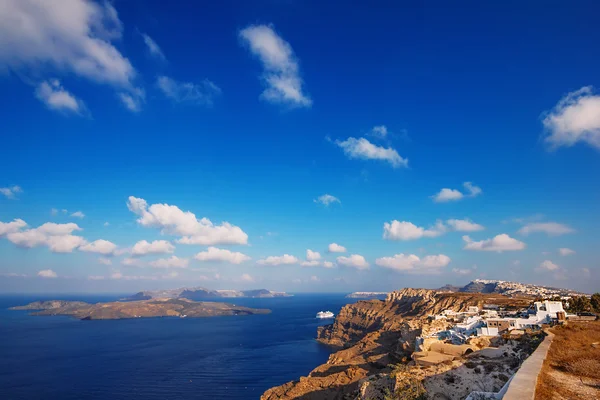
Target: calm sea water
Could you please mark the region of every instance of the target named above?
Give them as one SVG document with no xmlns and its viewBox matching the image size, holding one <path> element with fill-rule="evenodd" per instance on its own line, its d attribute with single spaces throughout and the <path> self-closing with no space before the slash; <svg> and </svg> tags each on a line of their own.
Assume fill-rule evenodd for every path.
<svg viewBox="0 0 600 400">
<path fill-rule="evenodd" d="M 38 300 L 57 298 L 93 302 L 114 300 L 122 296 L 0 296 L 0 400 L 23 399 L 172 399 L 258 399 L 266 389 L 298 378 L 327 360 L 331 349 L 314 341 L 318 325 L 329 322 L 317 320 L 314 315 L 321 310 L 330 310 L 337 314 L 342 306 L 353 301 L 339 294 L 302 294 L 287 298 L 261 299 L 231 299 L 234 304 L 272 309 L 271 315 L 261 315 L 202 318 L 150 318 L 146 319 L 81 321 L 63 316 L 34 317 L 23 311 L 11 311 L 6 308 Z"/>
</svg>

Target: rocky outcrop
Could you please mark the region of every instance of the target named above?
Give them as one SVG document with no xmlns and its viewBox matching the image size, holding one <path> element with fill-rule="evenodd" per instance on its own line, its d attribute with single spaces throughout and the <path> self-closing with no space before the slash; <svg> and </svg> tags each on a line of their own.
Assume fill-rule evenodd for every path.
<svg viewBox="0 0 600 400">
<path fill-rule="evenodd" d="M 388 388 L 390 383 L 387 377 L 392 370 L 392 365 L 408 361 L 415 348 L 417 337 L 448 328 L 448 323 L 444 320 L 432 320 L 427 316 L 437 314 L 446 309 L 451 309 L 457 312 L 466 311 L 469 306 L 481 306 L 486 303 L 491 303 L 517 307 L 526 306 L 527 302 L 496 295 L 484 295 L 476 293 L 453 293 L 424 289 L 403 289 L 388 294 L 385 301 L 376 300 L 362 301 L 344 306 L 337 316 L 333 324 L 318 328 L 317 341 L 336 347 L 338 351 L 332 354 L 327 362 L 311 371 L 307 377 L 270 389 L 262 395 L 261 400 L 289 399 L 316 400 L 340 400 L 361 398 L 365 399 Z"/>
</svg>

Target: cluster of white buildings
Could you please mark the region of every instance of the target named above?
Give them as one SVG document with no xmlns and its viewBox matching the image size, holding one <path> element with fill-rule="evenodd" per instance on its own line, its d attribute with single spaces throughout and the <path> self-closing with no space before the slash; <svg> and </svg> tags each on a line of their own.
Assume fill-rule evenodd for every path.
<svg viewBox="0 0 600 400">
<path fill-rule="evenodd" d="M 508 295 L 526 295 L 545 298 L 554 297 L 554 296 L 569 297 L 575 295 L 581 295 L 580 293 L 564 289 L 547 287 L 530 284 L 525 284 L 517 282 L 504 281 L 500 280 L 494 280 L 476 279 L 472 282 L 487 285 L 492 284 L 496 286 L 496 292 Z"/>
<path fill-rule="evenodd" d="M 562 302 L 558 301 L 547 301 L 535 302 L 531 308 L 522 312 L 508 316 L 500 316 L 497 305 L 484 305 L 484 309 L 482 310 L 475 306 L 469 307 L 467 311 L 458 313 L 452 310 L 445 310 L 439 315 L 431 317 L 436 320 L 444 319 L 456 322 L 451 328 L 446 330 L 434 333 L 440 338 L 450 339 L 454 342 L 463 343 L 471 336 L 497 336 L 515 330 L 522 330 L 528 328 L 538 328 L 543 324 L 547 324 L 556 321 L 563 321 L 568 317 L 563 308 Z"/>
</svg>

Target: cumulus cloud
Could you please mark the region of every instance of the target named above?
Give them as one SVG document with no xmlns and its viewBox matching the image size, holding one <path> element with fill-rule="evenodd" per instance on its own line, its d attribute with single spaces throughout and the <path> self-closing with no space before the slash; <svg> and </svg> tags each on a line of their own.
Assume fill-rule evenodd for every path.
<svg viewBox="0 0 600 400">
<path fill-rule="evenodd" d="M 216 248 L 217 247 L 210 247 L 205 251 L 197 253 L 194 257 L 196 260 L 203 261 L 225 262 L 233 264 L 240 264 L 251 259 L 252 258 L 240 252 L 233 252 L 229 250 Z"/>
<path fill-rule="evenodd" d="M 336 243 L 332 243 L 328 245 L 328 251 L 331 253 L 344 253 L 348 250 L 345 247 L 340 245 Z"/>
<path fill-rule="evenodd" d="M 57 278 L 58 275 L 53 270 L 49 269 L 45 270 L 40 270 L 37 274 L 37 276 L 44 278 Z"/>
<path fill-rule="evenodd" d="M 108 2 L 100 3 L 84 0 L 63 0 L 58 6 L 56 2 L 32 0 L 3 0 L 0 16 L 0 64 L 16 71 L 38 70 L 43 67 L 62 72 L 71 72 L 81 77 L 100 83 L 111 85 L 126 93 L 135 89 L 132 83 L 136 73 L 129 60 L 119 52 L 111 42 L 121 37 L 123 27 L 113 6 Z M 69 104 L 68 100 L 63 96 L 62 105 Z M 74 107 L 72 101 L 70 107 Z"/>
<path fill-rule="evenodd" d="M 328 261 L 324 261 L 323 263 L 323 267 L 328 268 L 332 268 L 336 265 L 332 262 Z"/>
<path fill-rule="evenodd" d="M 332 195 L 328 194 L 324 194 L 313 200 L 315 203 L 319 203 L 328 206 L 333 203 L 341 203 L 341 201 L 336 197 Z"/>
<path fill-rule="evenodd" d="M 185 103 L 197 105 L 212 106 L 215 98 L 221 94 L 221 89 L 215 84 L 209 80 L 206 79 L 199 83 L 185 82 L 180 82 L 165 76 L 159 76 L 156 83 L 158 87 L 164 94 L 168 98 L 174 102 L 179 103 Z"/>
<path fill-rule="evenodd" d="M 555 149 L 562 146 L 572 146 L 579 142 L 587 144 L 595 148 L 600 150 L 600 95 L 594 94 L 591 86 L 586 86 L 576 91 L 569 93 L 559 101 L 555 107 L 546 114 L 543 120 L 543 124 L 546 132 L 544 139 L 551 149 Z"/>
<path fill-rule="evenodd" d="M 384 257 L 376 259 L 376 265 L 398 271 L 416 273 L 438 273 L 440 269 L 447 266 L 451 261 L 450 257 L 443 254 L 435 255 L 429 255 L 421 258 L 413 254 L 407 255 L 402 253 L 394 255 L 393 257 Z"/>
<path fill-rule="evenodd" d="M 309 261 L 321 260 L 321 256 L 319 252 L 313 251 L 309 249 L 307 249 L 306 252 L 306 259 Z"/>
<path fill-rule="evenodd" d="M 79 218 L 81 219 L 85 217 L 85 215 L 84 213 L 80 211 L 75 211 L 77 212 L 73 212 L 70 216 L 72 217 Z"/>
<path fill-rule="evenodd" d="M 561 256 L 566 256 L 570 255 L 575 254 L 575 251 L 571 249 L 567 248 L 561 248 L 560 247 L 559 252 Z"/>
<path fill-rule="evenodd" d="M 467 219 L 462 220 L 456 219 L 450 219 L 445 222 L 454 230 L 461 232 L 469 232 L 480 231 L 486 229 L 482 225 L 475 223 Z"/>
<path fill-rule="evenodd" d="M 198 220 L 195 215 L 191 211 L 184 212 L 176 206 L 172 206 L 167 204 L 155 204 L 148 206 L 147 202 L 143 199 L 130 196 L 127 203 L 129 210 L 139 216 L 136 222 L 145 227 L 154 227 L 160 229 L 162 233 L 181 236 L 177 243 L 186 244 L 213 245 L 224 244 L 247 244 L 248 240 L 248 236 L 242 229 L 227 222 L 224 222 L 220 225 L 213 224 L 209 219 L 205 218 Z"/>
<path fill-rule="evenodd" d="M 0 188 L 0 193 L 4 196 L 9 199 L 16 199 L 16 195 L 23 192 L 21 187 L 17 185 L 12 185 L 14 186 Z"/>
<path fill-rule="evenodd" d="M 464 182 L 463 185 L 465 192 L 462 192 L 456 189 L 444 188 L 439 192 L 432 197 L 435 202 L 447 202 L 460 200 L 466 197 L 475 197 L 483 193 L 480 187 L 474 185 L 470 182 Z"/>
<path fill-rule="evenodd" d="M 351 159 L 378 160 L 387 162 L 395 168 L 398 167 L 408 167 L 408 159 L 401 157 L 395 149 L 388 147 L 388 148 L 376 145 L 364 138 L 358 138 L 350 137 L 344 141 L 336 140 L 335 144 L 341 148 L 346 156 Z"/>
<path fill-rule="evenodd" d="M 144 33 L 140 33 L 146 45 L 149 52 L 152 56 L 164 61 L 166 58 L 164 54 L 158 44 L 148 35 Z"/>
<path fill-rule="evenodd" d="M 23 228 L 24 228 L 28 225 L 27 224 L 24 220 L 20 219 L 14 219 L 13 221 L 5 223 L 6 222 L 0 222 L 0 237 L 4 236 L 11 233 L 17 232 Z"/>
<path fill-rule="evenodd" d="M 111 242 L 106 240 L 100 239 L 84 245 L 78 248 L 80 251 L 96 253 L 106 255 L 113 255 L 117 249 L 117 245 Z"/>
<path fill-rule="evenodd" d="M 73 223 L 63 224 L 57 224 L 49 222 L 36 228 L 24 230 L 15 231 L 13 226 L 13 231 L 5 235 L 7 239 L 19 247 L 30 248 L 41 246 L 47 246 L 52 252 L 63 253 L 70 253 L 75 249 L 87 243 L 84 238 L 72 234 L 72 232 L 82 230 L 78 225 Z"/>
<path fill-rule="evenodd" d="M 423 237 L 428 237 L 430 238 L 439 236 L 446 232 L 446 228 L 441 221 L 437 221 L 436 225 L 427 229 L 419 227 L 412 223 L 407 221 L 402 221 L 392 220 L 394 221 L 384 223 L 384 229 L 383 238 L 390 240 L 412 240 L 419 239 Z"/>
<path fill-rule="evenodd" d="M 257 263 L 261 265 L 267 265 L 271 266 L 286 265 L 298 264 L 300 262 L 298 258 L 289 254 L 285 254 L 281 256 L 270 256 L 260 260 Z"/>
<path fill-rule="evenodd" d="M 149 242 L 145 240 L 141 240 L 134 245 L 131 250 L 131 254 L 134 256 L 143 256 L 149 254 L 158 254 L 173 253 L 176 247 L 168 241 L 164 240 L 156 240 L 152 242 Z"/>
<path fill-rule="evenodd" d="M 189 260 L 184 258 L 180 258 L 174 255 L 169 258 L 158 259 L 149 263 L 149 265 L 155 268 L 185 268 L 189 265 Z"/>
<path fill-rule="evenodd" d="M 559 270 L 560 267 L 549 260 L 544 260 L 537 269 L 541 271 L 555 271 Z"/>
<path fill-rule="evenodd" d="M 248 282 L 250 283 L 255 282 L 255 279 L 249 274 L 245 273 L 241 275 L 240 280 L 244 282 Z"/>
<path fill-rule="evenodd" d="M 249 49 L 263 64 L 263 72 L 262 79 L 266 88 L 261 95 L 262 99 L 271 103 L 284 104 L 296 107 L 308 107 L 312 106 L 312 100 L 303 90 L 303 81 L 299 73 L 299 64 L 291 46 L 273 30 L 271 26 L 263 25 L 251 25 L 240 31 L 239 36 Z"/>
<path fill-rule="evenodd" d="M 531 223 L 527 224 L 520 229 L 519 229 L 518 233 L 522 235 L 528 235 L 532 233 L 545 233 L 550 236 L 557 236 L 571 233 L 575 232 L 575 230 L 566 225 L 554 222 L 543 222 L 541 223 Z"/>
<path fill-rule="evenodd" d="M 37 98 L 45 104 L 50 109 L 63 112 L 69 112 L 77 114 L 81 114 L 85 110 L 85 106 L 83 102 L 65 89 L 63 87 L 58 79 L 53 79 L 51 80 L 42 82 L 37 87 L 35 93 Z"/>
<path fill-rule="evenodd" d="M 499 234 L 493 238 L 480 241 L 474 241 L 468 236 L 462 236 L 465 243 L 464 250 L 484 251 L 494 251 L 498 252 L 509 251 L 517 251 L 525 249 L 526 245 L 522 242 L 513 238 L 506 234 Z"/>
<path fill-rule="evenodd" d="M 133 267 L 142 267 L 146 265 L 145 262 L 139 259 L 135 258 L 127 257 L 129 258 L 124 258 L 121 262 L 121 264 L 126 266 Z"/>
<path fill-rule="evenodd" d="M 369 269 L 369 264 L 362 255 L 353 254 L 348 257 L 340 256 L 336 258 L 337 263 L 343 266 L 354 268 L 360 270 Z"/>
</svg>

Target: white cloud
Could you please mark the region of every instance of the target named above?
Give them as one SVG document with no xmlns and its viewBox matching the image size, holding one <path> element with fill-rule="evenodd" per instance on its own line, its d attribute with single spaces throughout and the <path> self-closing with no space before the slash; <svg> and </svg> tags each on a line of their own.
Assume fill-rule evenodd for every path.
<svg viewBox="0 0 600 400">
<path fill-rule="evenodd" d="M 30 248 L 44 245 L 48 247 L 52 252 L 63 253 L 71 252 L 75 249 L 87 243 L 84 238 L 70 234 L 73 232 L 81 230 L 78 225 L 73 223 L 63 224 L 57 224 L 49 222 L 34 229 L 30 229 L 22 231 L 14 231 L 6 235 L 7 239 L 16 245 L 20 247 Z"/>
<path fill-rule="evenodd" d="M 383 238 L 390 240 L 413 240 L 425 237 L 437 237 L 446 232 L 446 228 L 441 221 L 437 221 L 433 227 L 427 229 L 417 226 L 410 222 L 393 220 L 389 223 L 384 223 L 384 229 Z"/>
<path fill-rule="evenodd" d="M 44 278 L 57 278 L 58 275 L 52 270 L 49 269 L 45 270 L 40 270 L 37 274 L 37 276 Z"/>
<path fill-rule="evenodd" d="M 145 240 L 141 240 L 134 245 L 131 250 L 131 254 L 134 256 L 141 256 L 149 254 L 160 254 L 173 253 L 175 249 L 175 246 L 169 242 L 165 240 L 156 240 L 152 242 L 149 242 Z"/>
<path fill-rule="evenodd" d="M 323 267 L 328 268 L 333 268 L 335 266 L 333 262 L 328 261 L 324 261 L 323 263 Z"/>
<path fill-rule="evenodd" d="M 506 234 L 499 234 L 493 238 L 476 242 L 471 240 L 469 236 L 462 236 L 465 243 L 464 250 L 484 251 L 495 251 L 499 252 L 506 251 L 516 251 L 525 249 L 526 245 L 522 242 L 513 238 Z"/>
<path fill-rule="evenodd" d="M 4 222 L 0 222 L 0 237 L 4 236 L 11 233 L 17 232 L 23 228 L 27 226 L 27 224 L 24 220 L 20 219 L 14 219 L 13 221 L 5 223 Z"/>
<path fill-rule="evenodd" d="M 219 96 L 222 91 L 216 84 L 207 79 L 204 80 L 198 84 L 190 82 L 180 82 L 165 76 L 159 76 L 156 83 L 158 87 L 164 94 L 168 98 L 177 103 L 186 103 L 199 105 L 212 106 L 215 97 Z"/>
<path fill-rule="evenodd" d="M 21 193 L 22 193 L 22 189 L 20 186 L 14 185 L 13 186 L 0 188 L 0 194 L 4 195 L 6 198 L 10 199 L 14 199 L 16 198 L 16 194 Z"/>
<path fill-rule="evenodd" d="M 252 258 L 240 252 L 233 252 L 229 250 L 216 248 L 217 247 L 210 247 L 205 251 L 197 253 L 194 257 L 197 260 L 202 261 L 206 261 L 225 262 L 233 264 L 240 264 L 251 259 Z"/>
<path fill-rule="evenodd" d="M 395 149 L 378 146 L 373 144 L 365 138 L 358 138 L 350 137 L 344 141 L 336 140 L 335 144 L 341 148 L 348 158 L 380 160 L 390 163 L 394 167 L 408 167 L 408 159 L 402 158 Z"/>
<path fill-rule="evenodd" d="M 298 61 L 289 43 L 280 37 L 269 25 L 251 25 L 240 31 L 239 35 L 243 42 L 248 45 L 250 51 L 259 58 L 263 65 L 263 74 L 262 79 L 266 87 L 261 95 L 262 99 L 274 103 L 280 103 L 300 107 L 309 107 L 313 104 L 309 96 L 303 92 L 303 81 L 299 73 Z"/>
<path fill-rule="evenodd" d="M 546 131 L 545 140 L 552 150 L 562 146 L 572 146 L 578 142 L 582 142 L 600 150 L 600 96 L 593 94 L 591 85 L 569 93 L 559 101 L 557 105 L 544 117 L 543 124 Z"/>
<path fill-rule="evenodd" d="M 443 188 L 436 194 L 432 197 L 435 202 L 444 202 L 455 201 L 460 200 L 466 197 L 475 197 L 483 193 L 480 187 L 474 185 L 470 182 L 464 182 L 463 185 L 465 189 L 465 193 L 462 192 L 456 189 Z"/>
<path fill-rule="evenodd" d="M 280 256 L 270 256 L 263 259 L 257 261 L 258 264 L 263 265 L 275 266 L 282 265 L 290 265 L 299 263 L 299 259 L 297 257 L 287 254 Z"/>
<path fill-rule="evenodd" d="M 27 71 L 47 68 L 62 72 L 71 72 L 79 76 L 100 83 L 112 85 L 126 92 L 136 90 L 131 83 L 137 73 L 128 59 L 123 56 L 111 42 L 121 37 L 123 27 L 115 9 L 109 2 L 99 3 L 83 0 L 62 0 L 58 6 L 56 2 L 32 0 L 3 0 L 0 16 L 0 64 L 16 71 Z"/>
<path fill-rule="evenodd" d="M 85 110 L 85 106 L 83 102 L 72 94 L 63 88 L 59 80 L 57 79 L 53 79 L 51 80 L 42 82 L 37 87 L 35 93 L 37 98 L 45 104 L 48 108 L 56 111 L 69 112 L 80 114 Z"/>
<path fill-rule="evenodd" d="M 320 260 L 321 258 L 321 254 L 318 252 L 307 249 L 306 252 L 306 257 L 307 261 L 313 261 Z"/>
<path fill-rule="evenodd" d="M 205 218 L 198 220 L 194 214 L 188 211 L 184 212 L 176 206 L 172 206 L 167 204 L 155 204 L 148 206 L 147 202 L 143 199 L 137 198 L 130 196 L 128 200 L 128 208 L 133 212 L 139 216 L 138 223 L 145 227 L 153 227 L 161 229 L 161 233 L 182 236 L 177 243 L 186 244 L 213 245 L 224 244 L 247 244 L 248 240 L 248 236 L 242 229 L 227 222 L 224 222 L 220 225 L 214 225 L 209 219 Z"/>
<path fill-rule="evenodd" d="M 331 253 L 344 253 L 348 250 L 345 247 L 340 245 L 336 243 L 332 243 L 328 245 L 328 251 Z"/>
<path fill-rule="evenodd" d="M 384 138 L 387 136 L 388 132 L 388 130 L 386 126 L 385 125 L 382 125 L 378 126 L 374 126 L 371 131 L 371 133 L 372 135 L 380 138 Z"/>
<path fill-rule="evenodd" d="M 129 258 L 124 258 L 121 262 L 122 265 L 133 267 L 142 267 L 146 265 L 145 262 L 139 259 L 128 257 Z"/>
<path fill-rule="evenodd" d="M 537 269 L 541 271 L 555 271 L 559 270 L 560 267 L 549 260 L 544 260 Z"/>
<path fill-rule="evenodd" d="M 77 211 L 73 213 L 70 216 L 72 217 L 79 218 L 81 219 L 85 217 L 85 215 L 84 213 L 80 211 Z"/>
<path fill-rule="evenodd" d="M 314 275 L 310 277 L 310 281 L 313 282 L 320 282 L 320 279 L 316 276 Z"/>
<path fill-rule="evenodd" d="M 103 226 L 106 227 L 107 227 L 111 224 L 108 222 L 104 222 Z"/>
<path fill-rule="evenodd" d="M 336 258 L 337 263 L 344 266 L 349 267 L 355 268 L 359 270 L 369 269 L 369 264 L 362 255 L 353 254 L 348 257 L 342 256 Z"/>
<path fill-rule="evenodd" d="M 475 223 L 467 219 L 462 220 L 454 219 L 450 219 L 445 222 L 454 230 L 461 232 L 469 232 L 480 231 L 486 229 L 482 225 Z"/>
<path fill-rule="evenodd" d="M 518 232 L 519 234 L 526 235 L 539 232 L 544 233 L 550 236 L 556 236 L 575 232 L 575 230 L 566 225 L 554 222 L 545 222 L 541 223 L 530 223 L 522 227 Z"/>
<path fill-rule="evenodd" d="M 109 259 L 104 257 L 100 257 L 99 259 L 98 257 L 98 262 L 103 265 L 112 265 L 112 260 Z"/>
<path fill-rule="evenodd" d="M 255 279 L 250 275 L 246 273 L 244 273 L 240 278 L 240 280 L 244 282 L 248 282 L 250 283 L 255 282 Z"/>
<path fill-rule="evenodd" d="M 101 239 L 88 243 L 78 248 L 80 251 L 96 253 L 106 255 L 113 255 L 117 249 L 117 245 L 107 240 Z"/>
<path fill-rule="evenodd" d="M 570 255 L 575 254 L 575 251 L 571 249 L 567 248 L 561 248 L 560 247 L 559 252 L 561 256 L 566 256 Z"/>
<path fill-rule="evenodd" d="M 147 47 L 150 54 L 155 57 L 161 60 L 166 60 L 166 58 L 160 47 L 158 45 L 151 37 L 144 33 L 141 33 L 142 37 Z"/>
<path fill-rule="evenodd" d="M 313 200 L 316 203 L 320 203 L 326 206 L 328 206 L 333 203 L 341 203 L 341 201 L 336 197 L 332 195 L 328 194 L 324 194 Z"/>
<path fill-rule="evenodd" d="M 94 275 L 90 276 L 88 276 L 88 280 L 93 280 L 91 281 L 98 280 L 104 280 L 105 278 L 104 276 Z"/>
<path fill-rule="evenodd" d="M 440 271 L 440 268 L 446 267 L 451 261 L 449 257 L 443 254 L 426 256 L 422 259 L 414 254 L 406 255 L 402 253 L 401 254 L 397 254 L 392 257 L 385 257 L 376 259 L 376 265 L 387 268 L 399 271 L 417 273 L 436 273 Z"/>
<path fill-rule="evenodd" d="M 172 256 L 169 258 L 160 259 L 150 262 L 149 265 L 155 268 L 187 268 L 188 264 L 189 264 L 189 260 L 184 258 L 180 258 L 176 256 Z"/>
</svg>

